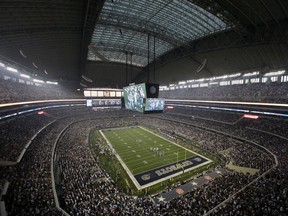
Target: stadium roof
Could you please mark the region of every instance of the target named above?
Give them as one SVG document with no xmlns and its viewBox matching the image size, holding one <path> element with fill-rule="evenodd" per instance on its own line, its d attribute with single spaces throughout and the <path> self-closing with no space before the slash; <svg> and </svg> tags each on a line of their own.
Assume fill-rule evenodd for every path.
<svg viewBox="0 0 288 216">
<path fill-rule="evenodd" d="M 71 0 L 0 0 L 0 59 L 24 67 L 33 74 L 50 78 L 79 81 L 80 74 L 84 74 L 86 65 L 91 62 L 105 64 L 124 63 L 128 60 L 141 69 L 135 79 L 140 79 L 144 76 L 148 62 L 148 34 L 149 36 L 149 63 L 155 63 L 157 71 L 165 70 L 172 78 L 182 78 L 188 70 L 195 72 L 189 74 L 191 79 L 198 77 L 197 69 L 206 58 L 208 63 L 204 67 L 201 75 L 208 76 L 213 76 L 258 68 L 270 69 L 288 67 L 288 57 L 288 1 L 282 0 L 240 0 L 141 0 L 85 0 L 81 1 Z M 155 39 L 155 62 L 154 59 L 154 37 Z M 173 75 L 174 68 L 180 68 Z"/>
<path fill-rule="evenodd" d="M 154 52 L 153 48 L 155 36 L 155 53 L 156 57 L 163 55 L 166 52 L 204 36 L 225 30 L 233 25 L 226 20 L 207 11 L 190 1 L 182 0 L 160 0 L 156 1 L 146 0 L 138 0 L 134 1 L 124 0 L 119 1 L 106 1 L 94 30 L 91 43 L 98 51 L 110 61 L 126 63 L 126 53 L 132 54 L 132 64 L 139 66 L 146 66 L 148 62 L 147 56 L 148 54 L 148 36 L 151 36 L 149 52 L 152 58 Z M 90 51 L 88 55 L 88 60 L 101 60 Z M 154 60 L 151 58 L 150 61 Z"/>
</svg>

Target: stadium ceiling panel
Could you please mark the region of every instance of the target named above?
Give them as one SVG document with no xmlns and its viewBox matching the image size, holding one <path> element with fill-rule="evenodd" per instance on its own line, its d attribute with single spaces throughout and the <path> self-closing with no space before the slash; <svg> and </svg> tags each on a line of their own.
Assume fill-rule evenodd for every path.
<svg viewBox="0 0 288 216">
<path fill-rule="evenodd" d="M 224 22 L 224 18 L 218 14 L 217 16 L 205 10 L 191 1 L 181 0 L 159 0 L 155 1 L 151 0 L 137 0 L 133 1 L 125 0 L 106 0 L 94 30 L 91 41 L 91 45 L 97 49 L 100 54 L 106 57 L 110 61 L 124 63 L 126 62 L 126 56 L 130 63 L 132 55 L 132 64 L 143 67 L 148 64 L 148 34 L 150 38 L 149 45 L 150 62 L 153 60 L 154 50 L 153 46 L 155 37 L 155 54 L 156 58 L 177 47 L 188 44 L 192 41 L 211 34 L 228 29 L 232 27 L 231 23 Z M 87 57 L 89 61 L 101 60 L 95 56 L 90 50 Z"/>
<path fill-rule="evenodd" d="M 25 69 L 31 75 L 52 79 L 58 79 L 72 81 L 79 79 L 79 68 L 86 63 L 86 50 L 90 42 L 97 18 L 104 4 L 104 0 L 77 1 L 73 0 L 0 0 L 0 63 L 1 60 L 17 67 Z"/>
</svg>

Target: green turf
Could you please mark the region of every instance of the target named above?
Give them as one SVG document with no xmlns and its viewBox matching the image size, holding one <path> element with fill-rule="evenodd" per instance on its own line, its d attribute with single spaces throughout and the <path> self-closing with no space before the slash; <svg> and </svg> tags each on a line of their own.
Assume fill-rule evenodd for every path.
<svg viewBox="0 0 288 216">
<path fill-rule="evenodd" d="M 102 131 L 108 140 L 126 165 L 134 175 L 173 163 L 175 163 L 186 158 L 189 158 L 195 155 L 193 152 L 188 151 L 181 147 L 176 145 L 169 141 L 143 129 L 139 127 L 134 127 L 130 128 L 118 128 L 114 130 L 112 129 Z M 158 148 L 158 153 L 161 150 L 165 152 L 164 156 L 159 156 L 156 152 L 149 148 Z"/>
</svg>

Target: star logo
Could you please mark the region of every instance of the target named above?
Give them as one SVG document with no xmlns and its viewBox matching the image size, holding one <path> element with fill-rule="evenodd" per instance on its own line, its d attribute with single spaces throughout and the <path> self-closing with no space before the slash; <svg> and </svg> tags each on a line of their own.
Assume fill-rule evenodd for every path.
<svg viewBox="0 0 288 216">
<path fill-rule="evenodd" d="M 195 182 L 190 183 L 195 186 L 197 185 L 199 185 Z"/>
<path fill-rule="evenodd" d="M 161 194 L 161 197 L 156 198 L 158 199 L 158 202 L 162 202 L 165 201 L 166 197 L 165 199 Z"/>
</svg>

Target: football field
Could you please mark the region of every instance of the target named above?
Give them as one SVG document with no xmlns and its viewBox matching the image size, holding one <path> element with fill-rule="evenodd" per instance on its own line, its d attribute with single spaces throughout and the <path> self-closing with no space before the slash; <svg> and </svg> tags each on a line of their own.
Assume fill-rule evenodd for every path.
<svg viewBox="0 0 288 216">
<path fill-rule="evenodd" d="M 159 182 L 163 178 L 168 177 L 176 173 L 183 172 L 187 169 L 190 169 L 196 166 L 203 165 L 211 161 L 196 153 L 182 147 L 142 127 L 126 127 L 124 128 L 120 128 L 106 129 L 101 131 L 102 134 L 111 148 L 115 150 L 116 156 L 134 183 L 136 182 L 136 187 L 138 184 L 138 188 L 147 184 L 150 185 L 155 181 Z"/>
</svg>

